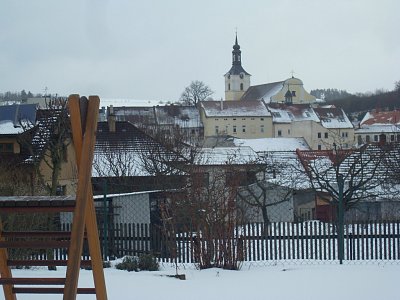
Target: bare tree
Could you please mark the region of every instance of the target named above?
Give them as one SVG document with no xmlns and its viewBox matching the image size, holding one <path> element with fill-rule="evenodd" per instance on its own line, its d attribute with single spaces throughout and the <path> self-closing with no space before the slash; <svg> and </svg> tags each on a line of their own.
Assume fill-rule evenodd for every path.
<svg viewBox="0 0 400 300">
<path fill-rule="evenodd" d="M 63 98 L 54 98 L 47 101 L 45 109 L 38 110 L 37 115 L 37 120 L 36 124 L 32 124 L 20 123 L 26 131 L 34 131 L 34 135 L 29 137 L 22 135 L 19 142 L 29 149 L 31 155 L 30 162 L 34 165 L 37 175 L 42 181 L 47 188 L 49 195 L 56 195 L 59 184 L 60 173 L 62 165 L 67 161 L 67 152 L 68 146 L 71 142 L 71 136 L 70 123 L 67 105 L 67 99 Z M 43 171 L 46 167 L 50 172 L 50 180 L 47 180 Z"/>
<path fill-rule="evenodd" d="M 385 192 L 381 187 L 386 178 L 387 174 L 386 170 L 382 167 L 388 152 L 386 145 L 374 144 L 369 144 L 357 149 L 340 149 L 335 145 L 332 150 L 316 151 L 302 151 L 298 150 L 297 153 L 308 176 L 312 187 L 318 195 L 335 205 L 342 201 L 343 209 L 347 210 L 353 207 L 360 201 L 380 196 Z"/>
<path fill-rule="evenodd" d="M 253 209 L 246 209 L 247 214 L 254 210 L 257 214 L 260 210 L 264 222 L 267 226 L 270 222 L 270 218 L 273 210 L 288 211 L 288 206 L 293 205 L 293 194 L 296 189 L 301 189 L 307 179 L 297 170 L 296 166 L 298 162 L 295 156 L 288 153 L 267 153 L 260 156 L 258 163 L 260 173 L 264 176 L 258 176 L 256 181 L 252 184 L 241 186 L 238 191 L 238 198 L 246 205 Z"/>
<path fill-rule="evenodd" d="M 178 190 L 168 192 L 168 201 L 166 205 L 167 209 L 171 212 L 169 222 L 173 224 L 174 232 L 181 236 L 191 235 L 189 241 L 194 256 L 195 262 L 200 269 L 215 267 L 230 269 L 239 269 L 244 256 L 243 243 L 243 232 L 236 230 L 238 224 L 242 224 L 242 215 L 240 210 L 236 205 L 236 196 L 240 181 L 240 177 L 236 176 L 234 181 L 231 179 L 228 185 L 226 181 L 227 173 L 233 174 L 234 171 L 231 165 L 216 169 L 212 173 L 206 172 L 201 166 L 191 165 L 186 171 L 188 175 L 186 179 L 186 183 L 184 187 Z"/>
<path fill-rule="evenodd" d="M 191 105 L 196 106 L 200 101 L 204 101 L 205 100 L 214 93 L 205 83 L 201 81 L 195 80 L 196 81 L 192 81 L 190 85 L 186 87 L 181 95 L 180 100 L 180 101 L 186 105 Z"/>
<path fill-rule="evenodd" d="M 125 143 L 117 143 L 113 144 L 108 144 L 102 145 L 97 147 L 95 152 L 93 164 L 93 168 L 98 177 L 103 177 L 126 177 L 128 176 L 143 175 L 138 173 L 140 173 L 138 165 L 140 162 L 138 153 L 134 151 Z"/>
<path fill-rule="evenodd" d="M 174 175 L 181 175 L 180 185 L 170 186 L 168 176 L 163 177 L 165 201 L 160 205 L 162 226 L 162 231 L 166 237 L 170 255 L 175 259 L 179 255 L 175 240 L 171 244 L 170 239 L 177 237 L 185 237 L 191 248 L 196 262 L 199 268 L 219 267 L 231 269 L 239 269 L 244 253 L 244 232 L 236 229 L 238 225 L 243 224 L 243 212 L 237 204 L 237 195 L 240 185 L 248 184 L 249 179 L 254 177 L 249 175 L 254 169 L 254 155 L 250 160 L 244 159 L 241 153 L 231 152 L 223 153 L 213 153 L 213 149 L 202 149 L 183 143 L 178 134 L 167 137 L 160 135 L 157 144 L 147 144 L 143 146 L 142 157 L 143 163 L 151 173 L 157 176 L 169 174 Z"/>
</svg>

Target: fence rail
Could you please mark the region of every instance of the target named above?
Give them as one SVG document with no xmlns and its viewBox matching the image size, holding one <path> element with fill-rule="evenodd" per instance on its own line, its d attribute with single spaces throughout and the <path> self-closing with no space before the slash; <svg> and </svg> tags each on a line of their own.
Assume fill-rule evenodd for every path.
<svg viewBox="0 0 400 300">
<path fill-rule="evenodd" d="M 254 223 L 237 226 L 235 232 L 232 233 L 232 240 L 244 261 L 287 260 L 338 260 L 338 236 L 335 224 L 315 221 L 295 223 L 272 223 L 268 225 L 261 223 Z M 175 256 L 167 246 L 172 242 L 176 245 L 176 260 L 181 263 L 196 262 L 193 251 L 195 244 L 190 231 L 178 233 L 173 239 L 164 237 L 159 226 L 148 224 L 125 224 L 115 224 L 113 231 L 108 233 L 108 246 L 109 252 L 107 256 L 116 257 L 121 257 L 125 255 L 138 255 L 142 253 L 153 253 L 163 261 L 170 261 Z M 345 224 L 344 231 L 344 260 L 400 260 L 400 221 L 392 222 L 369 222 Z M 214 241 L 217 246 L 219 241 Z"/>
<path fill-rule="evenodd" d="M 254 223 L 237 226 L 228 239 L 243 261 L 313 260 L 338 260 L 338 236 L 335 224 L 314 221 L 295 223 L 272 223 L 268 225 L 261 223 Z M 201 237 L 194 237 L 192 232 L 182 232 L 173 237 L 166 237 L 159 226 L 151 224 L 119 223 L 110 227 L 106 235 L 100 230 L 101 247 L 108 252 L 103 252 L 105 259 L 148 253 L 152 253 L 162 261 L 169 262 L 176 258 L 178 263 L 191 263 L 196 261 L 194 248 L 198 243 L 202 243 Z M 344 260 L 379 260 L 400 261 L 400 220 L 391 222 L 369 222 L 345 224 L 344 231 Z M 54 249 L 54 259 L 66 259 L 67 253 L 66 249 Z M 44 252 L 36 255 L 38 259 L 46 259 L 48 253 Z M 65 231 L 70 230 L 70 224 L 62 224 L 60 230 Z M 84 252 L 83 259 L 88 259 L 87 245 L 84 245 Z M 222 245 L 221 241 L 215 240 L 215 249 Z M 175 246 L 173 251 L 170 247 L 171 243 Z"/>
</svg>

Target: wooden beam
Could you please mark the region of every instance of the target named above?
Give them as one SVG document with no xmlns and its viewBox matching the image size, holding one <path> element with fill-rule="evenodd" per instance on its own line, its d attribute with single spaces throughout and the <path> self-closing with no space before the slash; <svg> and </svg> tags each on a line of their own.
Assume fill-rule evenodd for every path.
<svg viewBox="0 0 400 300">
<path fill-rule="evenodd" d="M 89 247 L 89 251 L 91 258 L 93 275 L 96 293 L 97 300 L 106 300 L 107 296 L 104 275 L 103 264 L 101 255 L 99 238 L 92 190 L 90 178 L 91 178 L 91 173 L 87 178 L 86 200 L 84 220 L 86 228 Z M 86 110 L 85 101 L 81 99 L 76 95 L 71 95 L 69 101 L 69 105 L 71 116 L 71 123 L 73 127 L 73 138 L 78 169 L 78 174 L 81 174 L 85 163 L 85 150 L 85 139 L 88 134 L 88 122 L 92 123 L 94 116 L 94 109 L 96 112 L 96 121 L 93 136 L 97 127 L 97 118 L 100 99 L 96 96 L 89 97 L 89 105 Z M 67 268 L 67 282 L 65 286 L 65 290 L 64 299 L 75 299 L 72 293 L 67 291 L 72 287 L 76 290 L 77 284 L 69 276 Z M 86 122 L 86 127 L 84 132 L 82 122 Z M 90 172 L 93 159 L 91 156 L 90 167 Z M 78 272 L 71 269 L 70 274 Z M 78 191 L 79 189 L 79 178 L 78 180 Z M 76 268 L 76 261 L 73 267 Z M 94 152 L 94 143 L 93 150 Z"/>
<path fill-rule="evenodd" d="M 8 256 L 7 249 L 2 248 L 1 250 L 0 248 L 0 274 L 1 278 L 12 278 L 12 273 L 8 265 L 7 264 Z M 16 296 L 13 292 L 14 285 L 10 284 L 5 284 L 4 286 L 3 284 L 3 288 L 5 299 L 6 300 L 17 300 Z M 4 237 L 3 239 L 2 234 L 3 227 L 1 217 L 0 219 L 0 241 L 4 241 Z"/>
</svg>

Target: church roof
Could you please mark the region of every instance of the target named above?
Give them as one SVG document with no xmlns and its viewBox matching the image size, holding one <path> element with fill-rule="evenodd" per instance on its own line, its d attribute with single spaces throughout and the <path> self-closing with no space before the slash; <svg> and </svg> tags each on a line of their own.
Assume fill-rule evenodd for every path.
<svg viewBox="0 0 400 300">
<path fill-rule="evenodd" d="M 278 81 L 280 82 L 275 82 L 263 84 L 259 85 L 251 86 L 249 88 L 242 97 L 241 100 L 264 100 L 267 102 L 269 102 L 270 97 L 274 95 L 279 92 L 282 88 L 284 81 Z"/>
<path fill-rule="evenodd" d="M 397 111 L 387 111 L 375 112 L 367 113 L 364 117 L 360 124 L 361 126 L 364 125 L 377 125 L 400 124 L 400 111 L 395 110 Z"/>
<path fill-rule="evenodd" d="M 201 101 L 200 103 L 205 113 L 206 117 L 255 117 L 259 117 L 272 116 L 268 110 L 262 101 L 255 100 L 243 101 L 239 100 L 237 101 Z"/>
<path fill-rule="evenodd" d="M 234 66 L 233 64 L 231 68 L 227 73 L 227 75 L 241 75 L 239 74 L 244 73 L 246 75 L 251 75 L 243 69 L 242 65 L 234 64 Z"/>
</svg>

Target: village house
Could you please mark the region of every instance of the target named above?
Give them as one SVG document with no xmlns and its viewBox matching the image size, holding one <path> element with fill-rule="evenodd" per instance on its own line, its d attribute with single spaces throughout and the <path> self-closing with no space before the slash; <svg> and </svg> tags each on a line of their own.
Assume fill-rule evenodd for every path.
<svg viewBox="0 0 400 300">
<path fill-rule="evenodd" d="M 203 101 L 199 103 L 200 115 L 204 125 L 204 137 L 229 135 L 234 137 L 243 138 L 253 138 L 272 137 L 273 135 L 272 117 L 270 113 L 263 102 L 258 100 L 254 101 L 248 101 L 244 102 L 239 100 L 225 101 Z"/>
<path fill-rule="evenodd" d="M 23 170 L 20 174 L 24 179 L 19 181 L 19 183 L 25 183 L 30 193 L 35 193 L 36 185 L 35 181 L 39 178 L 43 185 L 48 187 L 48 192 L 54 193 L 61 195 L 74 194 L 77 177 L 75 165 L 75 154 L 72 148 L 71 139 L 67 132 L 61 133 L 64 129 L 68 130 L 65 124 L 59 125 L 64 122 L 69 122 L 68 119 L 63 120 L 62 110 L 58 109 L 38 109 L 37 104 L 19 104 L 13 105 L 0 106 L 0 154 L 2 157 L 2 165 L 13 161 L 13 171 Z M 59 163 L 59 167 L 54 167 L 54 162 Z M 61 155 L 56 160 L 55 155 Z M 61 150 L 57 151 L 57 147 Z"/>
<path fill-rule="evenodd" d="M 400 111 L 397 110 L 393 111 L 380 111 L 368 112 L 364 117 L 357 128 L 355 130 L 355 138 L 358 145 L 373 142 L 377 142 L 383 139 L 388 142 L 400 142 Z"/>
</svg>

